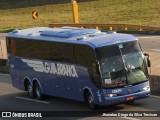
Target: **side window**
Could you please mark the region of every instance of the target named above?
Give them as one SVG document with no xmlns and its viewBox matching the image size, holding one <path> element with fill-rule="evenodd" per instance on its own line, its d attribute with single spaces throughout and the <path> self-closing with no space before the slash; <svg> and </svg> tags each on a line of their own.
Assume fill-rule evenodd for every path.
<svg viewBox="0 0 160 120">
<path fill-rule="evenodd" d="M 69 63 L 75 63 L 75 54 L 74 56 L 73 46 L 75 45 L 71 44 L 58 42 L 42 41 L 37 40 L 21 39 L 17 39 L 13 41 L 14 40 L 10 39 L 8 45 L 9 43 L 8 51 L 11 51 L 11 54 L 17 56 L 30 58 L 46 60 L 56 61 L 60 62 Z"/>
<path fill-rule="evenodd" d="M 73 63 L 71 64 L 75 63 L 75 58 L 73 49 L 74 45 L 72 44 L 66 43 L 56 42 L 52 42 L 50 48 L 51 46 L 51 60 L 56 61 L 67 63 Z"/>
<path fill-rule="evenodd" d="M 11 39 L 11 55 L 16 55 L 16 44 L 14 39 Z"/>
<path fill-rule="evenodd" d="M 63 52 L 64 62 L 71 63 L 75 63 L 75 59 L 74 50 L 74 46 L 75 45 L 66 43 L 65 45 L 64 43 Z"/>
<path fill-rule="evenodd" d="M 101 74 L 97 73 L 97 67 L 96 60 L 95 56 L 94 51 L 91 47 L 84 45 L 76 45 L 75 50 L 75 52 L 77 60 L 77 64 L 79 64 L 83 66 L 87 67 L 89 74 L 91 79 L 95 85 L 95 86 L 100 87 L 100 75 Z"/>
<path fill-rule="evenodd" d="M 31 40 L 30 42 L 29 40 L 28 46 L 30 46 L 27 51 L 29 52 L 26 53 L 28 57 L 33 58 L 45 60 L 49 60 L 51 55 L 49 54 L 51 54 L 50 49 L 50 43 L 46 41 L 41 41 Z"/>
<path fill-rule="evenodd" d="M 29 58 L 42 59 L 46 60 L 50 58 L 50 49 L 49 44 L 48 42 L 33 40 L 18 39 L 20 40 L 16 40 L 16 56 L 27 57 Z"/>
<path fill-rule="evenodd" d="M 51 59 L 52 61 L 56 61 L 63 62 L 64 61 L 63 52 L 64 54 L 63 47 L 64 49 L 64 44 L 63 43 L 51 42 L 51 47 L 50 45 L 51 49 Z"/>
<path fill-rule="evenodd" d="M 10 55 L 11 53 L 11 38 L 6 38 L 7 47 L 7 51 Z"/>
<path fill-rule="evenodd" d="M 30 52 L 28 50 L 29 46 L 28 48 L 28 42 L 23 39 L 17 39 L 16 41 L 15 39 L 16 49 L 16 56 L 27 57 L 27 54 L 25 53 Z"/>
<path fill-rule="evenodd" d="M 90 67 L 93 61 L 95 61 L 95 56 L 92 48 L 88 46 L 84 45 L 75 45 L 76 47 L 75 48 L 75 52 L 77 60 L 77 63 L 81 65 L 86 67 Z"/>
</svg>

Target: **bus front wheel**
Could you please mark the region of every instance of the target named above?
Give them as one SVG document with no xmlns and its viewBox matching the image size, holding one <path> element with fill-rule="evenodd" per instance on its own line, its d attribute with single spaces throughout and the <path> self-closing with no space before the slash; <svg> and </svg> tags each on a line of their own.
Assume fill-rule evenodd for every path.
<svg viewBox="0 0 160 120">
<path fill-rule="evenodd" d="M 93 109 L 97 109 L 99 107 L 95 104 L 94 99 L 90 92 L 87 92 L 86 97 L 86 101 L 90 108 Z"/>
</svg>

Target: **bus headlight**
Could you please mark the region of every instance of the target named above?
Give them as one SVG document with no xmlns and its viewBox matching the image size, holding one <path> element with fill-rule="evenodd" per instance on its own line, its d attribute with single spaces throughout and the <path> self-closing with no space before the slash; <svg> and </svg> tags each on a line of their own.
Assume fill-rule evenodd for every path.
<svg viewBox="0 0 160 120">
<path fill-rule="evenodd" d="M 106 94 L 106 97 L 113 97 L 117 96 L 117 94 Z"/>
<path fill-rule="evenodd" d="M 145 91 L 150 91 L 150 87 L 148 86 L 145 87 L 140 90 Z"/>
</svg>

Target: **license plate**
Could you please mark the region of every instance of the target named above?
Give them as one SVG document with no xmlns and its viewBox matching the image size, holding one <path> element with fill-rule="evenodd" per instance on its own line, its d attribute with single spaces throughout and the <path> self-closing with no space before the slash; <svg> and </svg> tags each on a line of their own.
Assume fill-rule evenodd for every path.
<svg viewBox="0 0 160 120">
<path fill-rule="evenodd" d="M 134 97 L 132 96 L 130 96 L 126 98 L 126 101 L 130 101 L 134 100 Z"/>
</svg>

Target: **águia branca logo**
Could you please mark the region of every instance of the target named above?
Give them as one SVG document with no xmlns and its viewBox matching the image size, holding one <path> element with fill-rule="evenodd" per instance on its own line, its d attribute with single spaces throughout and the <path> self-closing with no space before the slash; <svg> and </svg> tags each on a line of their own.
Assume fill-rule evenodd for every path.
<svg viewBox="0 0 160 120">
<path fill-rule="evenodd" d="M 72 77 L 76 77 L 78 78 L 77 72 L 74 65 L 70 65 L 61 63 L 55 63 L 45 62 L 34 60 L 22 59 L 22 62 L 26 63 L 29 67 L 32 67 L 34 71 L 38 72 L 42 72 L 50 74 L 60 75 Z"/>
</svg>

